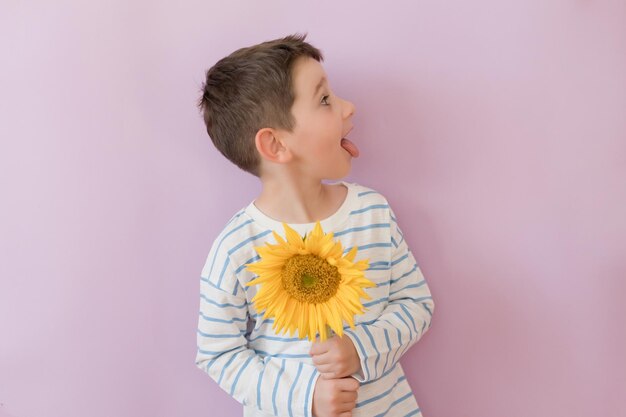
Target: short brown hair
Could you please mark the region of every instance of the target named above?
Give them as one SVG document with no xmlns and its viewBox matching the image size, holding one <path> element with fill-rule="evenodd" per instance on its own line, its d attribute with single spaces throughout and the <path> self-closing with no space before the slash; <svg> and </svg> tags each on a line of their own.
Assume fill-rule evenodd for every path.
<svg viewBox="0 0 626 417">
<path fill-rule="evenodd" d="M 296 34 L 239 49 L 220 60 L 206 72 L 206 80 L 202 86 L 202 95 L 198 102 L 208 133 L 216 148 L 227 158 L 240 168 L 258 177 L 260 176 L 260 158 L 253 139 L 260 128 L 269 127 L 290 131 L 294 128 L 295 120 L 291 112 L 295 97 L 292 76 L 292 70 L 296 59 L 302 56 L 310 57 L 320 62 L 324 60 L 321 51 L 304 41 L 307 35 Z"/>
</svg>

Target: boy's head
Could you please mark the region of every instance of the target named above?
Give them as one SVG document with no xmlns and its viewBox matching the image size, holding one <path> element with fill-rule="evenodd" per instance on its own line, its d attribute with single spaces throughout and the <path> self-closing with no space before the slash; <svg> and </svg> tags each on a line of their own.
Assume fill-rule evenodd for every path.
<svg viewBox="0 0 626 417">
<path fill-rule="evenodd" d="M 239 49 L 221 60 L 208 70 L 198 105 L 203 114 L 208 133 L 217 149 L 240 168 L 260 177 L 260 157 L 255 144 L 255 136 L 260 129 L 268 127 L 291 132 L 295 125 L 295 120 L 291 112 L 295 97 L 293 77 L 294 63 L 301 57 L 311 58 L 318 62 L 324 61 L 321 51 L 304 41 L 306 35 L 296 34 Z"/>
</svg>

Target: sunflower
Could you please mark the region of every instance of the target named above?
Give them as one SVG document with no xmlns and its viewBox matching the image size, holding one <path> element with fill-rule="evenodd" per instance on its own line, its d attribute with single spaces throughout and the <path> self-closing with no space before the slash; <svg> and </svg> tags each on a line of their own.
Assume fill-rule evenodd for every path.
<svg viewBox="0 0 626 417">
<path fill-rule="evenodd" d="M 286 241 L 273 231 L 277 244 L 273 245 L 266 241 L 266 247 L 260 246 L 254 248 L 261 258 L 258 262 L 246 264 L 246 269 L 259 275 L 256 279 L 251 280 L 246 286 L 263 284 L 252 300 L 257 311 L 265 310 L 263 318 L 275 317 L 273 328 L 276 332 L 285 332 L 288 328 L 291 338 L 297 328 L 300 340 L 307 336 L 312 342 L 319 332 L 321 342 L 329 337 L 328 331 L 330 327 L 340 338 L 343 334 L 343 320 L 347 321 L 354 330 L 354 315 L 364 313 L 360 298 L 371 300 L 371 297 L 362 289 L 376 286 L 373 282 L 365 278 L 363 271 L 369 267 L 368 259 L 353 262 L 357 252 L 356 245 L 344 256 L 341 241 L 333 242 L 333 233 L 324 233 L 318 220 L 312 232 L 302 237 L 284 222 Z"/>
</svg>

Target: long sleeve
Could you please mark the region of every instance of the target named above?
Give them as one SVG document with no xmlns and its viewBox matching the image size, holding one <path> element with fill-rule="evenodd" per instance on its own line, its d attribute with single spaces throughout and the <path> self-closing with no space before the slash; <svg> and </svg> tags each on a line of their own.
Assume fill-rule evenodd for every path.
<svg viewBox="0 0 626 417">
<path fill-rule="evenodd" d="M 201 279 L 199 323 L 198 324 L 196 365 L 210 376 L 224 390 L 243 405 L 254 406 L 265 413 L 276 415 L 295 417 L 311 417 L 313 391 L 319 374 L 314 366 L 294 360 L 270 357 L 261 357 L 248 347 L 246 336 L 249 315 L 244 290 L 237 281 L 234 292 L 219 286 L 223 283 L 230 281 L 225 278 L 230 275 L 236 282 L 228 257 L 218 267 L 210 268 L 211 273 Z"/>
<path fill-rule="evenodd" d="M 390 265 L 391 273 L 388 304 L 376 321 L 365 324 L 357 324 L 355 329 L 346 329 L 345 334 L 350 337 L 356 348 L 360 359 L 361 371 L 353 376 L 360 382 L 366 382 L 377 379 L 393 368 L 407 350 L 420 339 L 429 328 L 434 310 L 434 303 L 428 286 L 414 257 L 409 248 L 397 223 L 393 210 L 389 208 L 390 223 L 391 257 Z"/>
</svg>

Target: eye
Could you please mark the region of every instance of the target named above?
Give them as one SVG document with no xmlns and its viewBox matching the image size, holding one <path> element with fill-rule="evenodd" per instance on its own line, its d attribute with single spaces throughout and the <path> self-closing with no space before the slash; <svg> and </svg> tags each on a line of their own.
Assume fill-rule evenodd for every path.
<svg viewBox="0 0 626 417">
<path fill-rule="evenodd" d="M 321 100 L 321 103 L 325 105 L 330 105 L 327 100 L 328 100 L 329 96 L 330 95 L 324 95 Z"/>
</svg>

